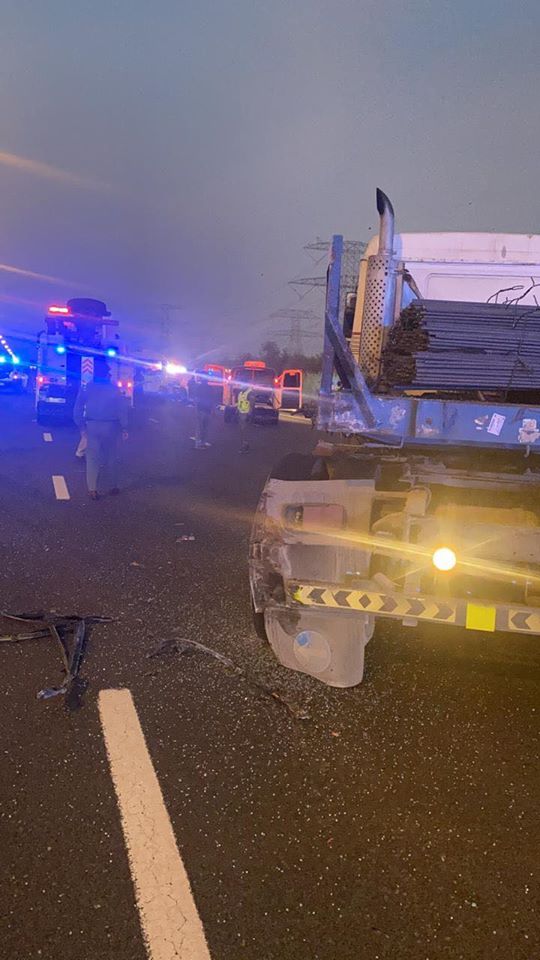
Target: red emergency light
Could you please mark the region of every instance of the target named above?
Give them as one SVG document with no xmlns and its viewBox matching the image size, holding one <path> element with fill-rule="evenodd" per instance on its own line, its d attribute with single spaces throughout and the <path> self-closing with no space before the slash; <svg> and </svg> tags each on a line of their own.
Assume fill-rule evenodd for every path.
<svg viewBox="0 0 540 960">
<path fill-rule="evenodd" d="M 51 305 L 48 309 L 49 314 L 60 315 L 70 315 L 70 309 L 66 306 Z"/>
<path fill-rule="evenodd" d="M 249 368 L 262 369 L 266 368 L 266 363 L 263 361 L 259 361 L 249 360 L 244 362 L 244 367 Z"/>
</svg>

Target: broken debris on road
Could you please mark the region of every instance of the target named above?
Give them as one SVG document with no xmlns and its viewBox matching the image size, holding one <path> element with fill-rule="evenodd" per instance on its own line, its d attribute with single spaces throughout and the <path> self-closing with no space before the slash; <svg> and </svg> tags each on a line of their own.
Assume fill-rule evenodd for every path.
<svg viewBox="0 0 540 960">
<path fill-rule="evenodd" d="M 64 694 L 66 707 L 70 711 L 77 709 L 82 705 L 82 696 L 87 687 L 87 682 L 80 677 L 80 671 L 91 632 L 91 628 L 97 624 L 112 622 L 112 618 L 97 616 L 82 617 L 78 615 L 59 615 L 55 613 L 31 613 L 13 614 L 0 610 L 0 617 L 20 623 L 39 623 L 43 625 L 30 633 L 16 633 L 0 637 L 0 643 L 17 643 L 27 640 L 54 639 L 60 651 L 65 678 L 61 687 L 42 688 L 37 694 L 37 699 L 49 699 Z"/>
</svg>

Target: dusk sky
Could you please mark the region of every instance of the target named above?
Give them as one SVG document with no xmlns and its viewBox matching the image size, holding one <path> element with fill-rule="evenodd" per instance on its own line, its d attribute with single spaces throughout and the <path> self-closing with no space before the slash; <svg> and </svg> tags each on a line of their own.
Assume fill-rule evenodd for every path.
<svg viewBox="0 0 540 960">
<path fill-rule="evenodd" d="M 497 0 L 377 0 L 215 0 L 2 0 L 0 16 L 0 197 L 0 315 L 3 328 L 38 326 L 46 303 L 79 293 L 102 298 L 131 333 L 138 329 L 150 347 L 158 335 L 159 303 L 180 305 L 176 352 L 182 351 L 182 329 L 202 330 L 204 343 L 223 346 L 224 355 L 262 341 L 276 324 L 267 317 L 282 306 L 318 307 L 316 296 L 299 302 L 287 282 L 295 276 L 325 272 L 311 263 L 302 246 L 338 231 L 351 239 L 368 239 L 376 228 L 375 187 L 380 184 L 392 198 L 401 230 L 497 230 L 540 233 L 538 72 L 540 23 L 539 0 L 511 4 Z M 59 279 L 53 283 L 7 270 L 5 266 Z"/>
</svg>

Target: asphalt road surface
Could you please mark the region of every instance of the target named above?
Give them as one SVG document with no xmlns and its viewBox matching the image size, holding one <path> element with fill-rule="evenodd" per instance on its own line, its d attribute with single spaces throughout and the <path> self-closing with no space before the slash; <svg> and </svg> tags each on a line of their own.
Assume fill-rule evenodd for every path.
<svg viewBox="0 0 540 960">
<path fill-rule="evenodd" d="M 211 449 L 196 452 L 190 441 L 192 411 L 172 405 L 144 413 L 124 447 L 123 495 L 93 503 L 86 498 L 84 472 L 73 456 L 77 438 L 74 429 L 36 424 L 27 397 L 0 399 L 0 608 L 11 611 L 40 610 L 115 617 L 115 622 L 94 627 L 82 672 L 89 684 L 80 709 L 69 713 L 62 698 L 37 700 L 36 691 L 62 683 L 60 656 L 52 640 L 1 644 L 2 764 L 0 783 L 2 910 L 0 957 L 12 960 L 143 960 L 210 957 L 214 960 L 447 960 L 530 960 L 538 956 L 538 773 L 537 760 L 539 651 L 536 638 L 463 635 L 451 629 L 382 627 L 367 648 L 365 681 L 354 689 L 336 690 L 282 668 L 251 627 L 246 572 L 246 552 L 250 519 L 269 466 L 288 450 L 309 450 L 315 436 L 307 425 L 288 422 L 255 431 L 251 454 L 239 457 L 236 433 L 215 417 Z M 178 953 L 166 928 L 190 887 L 181 883 L 182 864 L 192 888 L 192 912 L 180 905 L 194 931 L 194 946 Z M 165 644 L 160 654 L 148 657 L 165 642 L 185 638 L 203 643 L 235 662 L 236 671 L 218 659 Z M 159 885 L 169 872 L 182 891 L 164 895 Z M 63 477 L 69 499 L 57 499 L 52 477 Z M 145 829 L 145 805 L 155 811 L 152 829 Z M 3 619 L 2 634 L 14 627 Z"/>
</svg>

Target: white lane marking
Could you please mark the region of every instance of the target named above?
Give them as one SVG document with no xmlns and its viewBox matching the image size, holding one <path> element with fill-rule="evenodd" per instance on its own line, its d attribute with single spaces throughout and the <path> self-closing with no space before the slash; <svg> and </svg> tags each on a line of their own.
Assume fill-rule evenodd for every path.
<svg viewBox="0 0 540 960">
<path fill-rule="evenodd" d="M 53 440 L 52 434 L 50 433 L 45 432 L 44 434 L 43 432 L 43 440 L 46 442 L 52 442 Z"/>
<path fill-rule="evenodd" d="M 59 500 L 69 500 L 70 496 L 64 476 L 52 475 L 52 480 L 56 497 Z"/>
<path fill-rule="evenodd" d="M 193 898 L 189 882 L 177 845 L 156 774 L 151 761 L 131 693 L 128 689 L 101 690 L 99 697 L 99 709 L 104 738 L 117 799 L 146 950 L 150 960 L 211 960 L 203 929 Z"/>
</svg>

